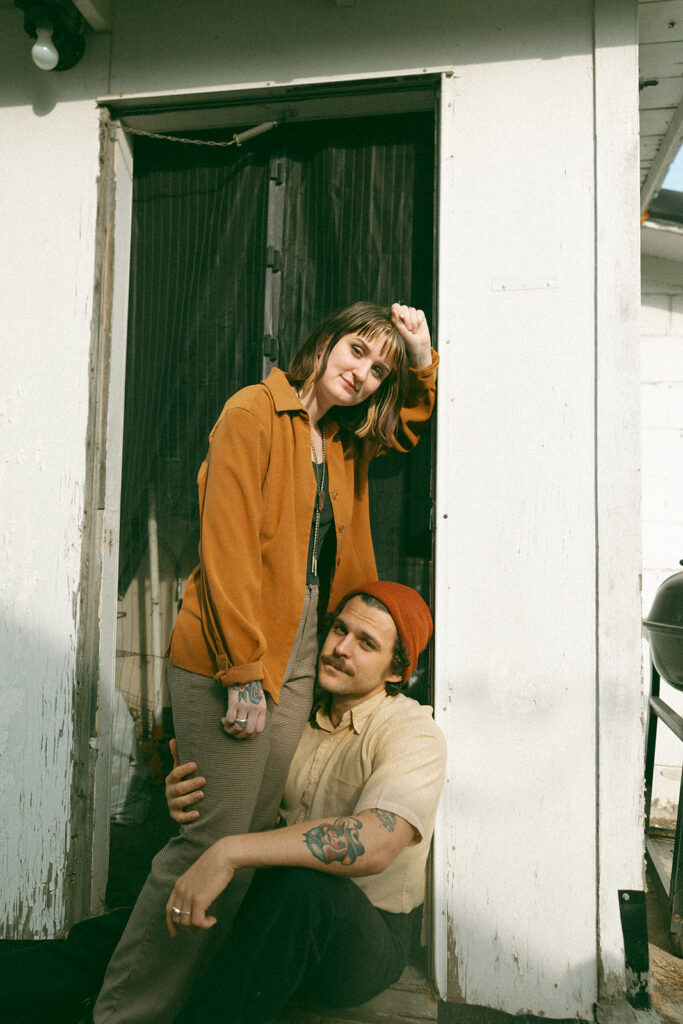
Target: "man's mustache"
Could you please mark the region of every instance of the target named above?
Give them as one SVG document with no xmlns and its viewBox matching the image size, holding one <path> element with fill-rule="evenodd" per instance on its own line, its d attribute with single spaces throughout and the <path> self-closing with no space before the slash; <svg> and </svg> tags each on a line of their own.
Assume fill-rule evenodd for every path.
<svg viewBox="0 0 683 1024">
<path fill-rule="evenodd" d="M 355 674 L 353 670 L 349 666 L 348 668 L 345 661 L 333 655 L 327 656 L 321 655 L 320 660 L 326 665 L 328 665 L 350 676 Z"/>
</svg>

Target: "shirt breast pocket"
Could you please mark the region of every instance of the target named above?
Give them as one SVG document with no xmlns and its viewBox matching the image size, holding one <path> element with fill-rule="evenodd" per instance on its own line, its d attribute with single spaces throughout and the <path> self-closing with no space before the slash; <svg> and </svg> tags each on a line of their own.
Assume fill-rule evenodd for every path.
<svg viewBox="0 0 683 1024">
<path fill-rule="evenodd" d="M 337 816 L 352 814 L 363 788 L 363 779 L 346 778 L 333 774 L 330 778 L 330 803 L 335 809 Z"/>
</svg>

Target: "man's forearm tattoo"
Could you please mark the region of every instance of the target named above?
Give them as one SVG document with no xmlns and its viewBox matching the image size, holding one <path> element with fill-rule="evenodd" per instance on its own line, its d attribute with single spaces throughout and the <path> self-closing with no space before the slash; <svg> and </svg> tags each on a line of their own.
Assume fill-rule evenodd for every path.
<svg viewBox="0 0 683 1024">
<path fill-rule="evenodd" d="M 332 823 L 324 823 L 313 828 L 304 834 L 303 839 L 313 856 L 325 863 L 339 862 L 344 865 L 350 865 L 366 851 L 359 838 L 359 833 L 362 828 L 362 823 L 357 817 L 340 817 Z"/>
<path fill-rule="evenodd" d="M 236 688 L 238 692 L 238 702 L 243 702 L 250 703 L 257 706 L 261 701 L 263 697 L 263 689 L 261 681 L 253 681 L 246 684 L 236 684 Z"/>
<path fill-rule="evenodd" d="M 376 816 L 379 821 L 381 826 L 391 832 L 393 832 L 395 828 L 396 818 L 396 814 L 377 808 L 372 808 L 371 812 Z"/>
</svg>

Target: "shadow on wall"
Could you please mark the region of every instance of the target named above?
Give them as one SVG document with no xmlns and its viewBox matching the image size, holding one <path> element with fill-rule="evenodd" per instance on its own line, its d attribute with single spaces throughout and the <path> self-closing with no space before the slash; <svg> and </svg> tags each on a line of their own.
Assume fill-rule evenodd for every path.
<svg viewBox="0 0 683 1024">
<path fill-rule="evenodd" d="M 168 5 L 158 0 L 140 4 L 132 0 L 117 0 L 114 33 L 95 33 L 87 29 L 85 58 L 72 70 L 64 72 L 41 72 L 32 64 L 21 12 L 12 5 L 0 8 L 0 94 L 2 106 L 32 106 L 37 117 L 47 115 L 58 102 L 91 99 L 102 95 L 218 87 L 230 84 L 268 81 L 286 84 L 307 78 L 370 74 L 387 71 L 539 59 L 549 61 L 568 56 L 593 52 L 593 12 L 591 4 L 549 5 L 543 0 L 529 0 L 511 5 L 505 0 L 423 0 L 417 21 L 413 0 L 394 0 L 388 23 L 386 3 L 341 6 L 298 0 L 226 7 L 223 0 L 206 0 L 200 5 L 174 5 L 175 17 L 169 16 Z M 232 77 L 226 81 L 226 67 Z"/>
</svg>

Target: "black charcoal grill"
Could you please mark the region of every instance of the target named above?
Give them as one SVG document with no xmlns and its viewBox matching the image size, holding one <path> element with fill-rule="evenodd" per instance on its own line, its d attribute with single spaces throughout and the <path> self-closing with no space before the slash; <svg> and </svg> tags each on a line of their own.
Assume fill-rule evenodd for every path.
<svg viewBox="0 0 683 1024">
<path fill-rule="evenodd" d="M 651 662 L 651 684 L 649 704 L 645 774 L 646 848 L 649 861 L 668 901 L 670 940 L 675 953 L 683 958 L 683 778 L 682 776 L 675 830 L 657 829 L 649 825 L 655 755 L 657 726 L 660 720 L 683 742 L 683 719 L 660 696 L 661 678 L 678 690 L 683 691 L 683 572 L 679 572 L 665 580 L 658 589 L 648 617 L 643 620 L 644 631 L 650 646 Z M 662 857 L 662 840 L 669 841 L 674 840 L 673 857 L 670 875 L 667 867 L 666 858 Z"/>
</svg>

